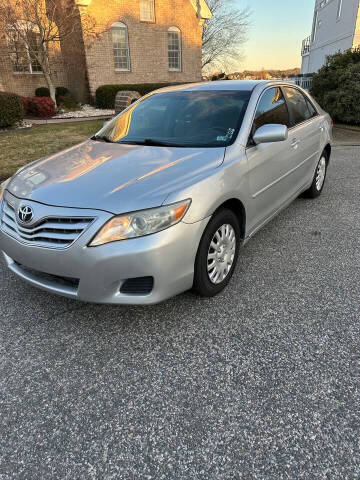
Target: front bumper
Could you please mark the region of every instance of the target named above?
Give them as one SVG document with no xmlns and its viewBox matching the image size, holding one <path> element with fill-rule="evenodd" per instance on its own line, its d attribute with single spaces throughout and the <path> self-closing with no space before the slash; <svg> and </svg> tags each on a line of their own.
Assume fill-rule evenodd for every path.
<svg viewBox="0 0 360 480">
<path fill-rule="evenodd" d="M 0 230 L 0 248 L 3 252 L 8 267 L 17 275 L 29 283 L 46 291 L 72 298 L 97 303 L 124 304 L 152 304 L 157 303 L 187 290 L 192 287 L 195 258 L 201 237 L 208 222 L 208 218 L 193 224 L 180 223 L 168 229 L 153 235 L 116 242 L 96 247 L 87 247 L 88 243 L 98 230 L 112 215 L 104 212 L 96 212 L 97 219 L 71 246 L 65 249 L 47 248 L 26 244 Z M 120 292 L 121 287 L 128 278 L 154 277 L 154 285 L 151 293 L 143 295 L 125 294 Z M 63 284 L 53 280 L 51 276 L 78 279 L 75 285 Z M 37 275 L 38 271 L 49 276 Z"/>
</svg>

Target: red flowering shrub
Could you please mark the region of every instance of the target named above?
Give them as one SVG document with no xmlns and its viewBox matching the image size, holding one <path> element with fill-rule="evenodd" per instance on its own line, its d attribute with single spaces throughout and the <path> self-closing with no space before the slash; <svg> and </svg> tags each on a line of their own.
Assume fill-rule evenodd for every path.
<svg viewBox="0 0 360 480">
<path fill-rule="evenodd" d="M 55 105 L 53 101 L 50 97 L 32 97 L 34 98 L 26 97 L 21 97 L 24 107 L 25 114 L 27 115 L 44 118 L 52 117 L 55 113 Z"/>
<path fill-rule="evenodd" d="M 33 97 L 32 100 L 31 109 L 34 115 L 35 115 L 42 118 L 52 117 L 55 113 L 55 104 L 53 100 L 49 97 Z"/>
</svg>

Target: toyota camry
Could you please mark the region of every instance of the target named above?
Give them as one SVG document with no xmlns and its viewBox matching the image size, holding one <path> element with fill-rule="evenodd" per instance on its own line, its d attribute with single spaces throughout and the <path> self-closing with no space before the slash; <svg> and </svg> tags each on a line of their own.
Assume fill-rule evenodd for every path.
<svg viewBox="0 0 360 480">
<path fill-rule="evenodd" d="M 46 291 L 89 302 L 123 304 L 153 304 L 192 288 L 198 294 L 209 297 L 218 294 L 230 281 L 236 265 L 240 247 L 277 214 L 301 194 L 314 199 L 322 193 L 331 155 L 332 123 L 330 118 L 306 91 L 290 83 L 258 81 L 222 81 L 170 87 L 153 92 L 140 99 L 110 121 L 94 136 L 80 144 L 27 165 L 0 186 L 0 246 L 9 269 L 25 281 Z"/>
</svg>

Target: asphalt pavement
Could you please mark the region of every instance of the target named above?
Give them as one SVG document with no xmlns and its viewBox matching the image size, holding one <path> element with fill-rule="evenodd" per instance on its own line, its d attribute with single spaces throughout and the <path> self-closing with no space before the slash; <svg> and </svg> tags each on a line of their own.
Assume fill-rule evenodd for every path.
<svg viewBox="0 0 360 480">
<path fill-rule="evenodd" d="M 234 277 L 225 292 L 213 299 L 200 299 L 189 292 L 153 307 L 122 307 L 86 304 L 47 294 L 24 283 L 7 270 L 0 259 L 0 479 L 48 480 L 112 479 L 116 480 L 169 479 L 211 480 L 216 479 L 261 479 L 358 480 L 360 476 L 359 434 L 360 430 L 359 356 L 360 348 L 360 147 L 335 147 L 327 183 L 322 196 L 314 201 L 300 198 L 255 236 L 242 250 Z"/>
</svg>

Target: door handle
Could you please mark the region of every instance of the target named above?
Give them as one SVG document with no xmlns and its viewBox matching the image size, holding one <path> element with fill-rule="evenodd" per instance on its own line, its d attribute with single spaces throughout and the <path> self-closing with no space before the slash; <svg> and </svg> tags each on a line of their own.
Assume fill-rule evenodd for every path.
<svg viewBox="0 0 360 480">
<path fill-rule="evenodd" d="M 297 149 L 300 142 L 295 137 L 292 141 L 291 146 L 295 149 Z"/>
</svg>

